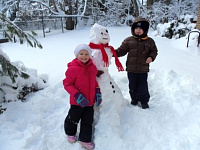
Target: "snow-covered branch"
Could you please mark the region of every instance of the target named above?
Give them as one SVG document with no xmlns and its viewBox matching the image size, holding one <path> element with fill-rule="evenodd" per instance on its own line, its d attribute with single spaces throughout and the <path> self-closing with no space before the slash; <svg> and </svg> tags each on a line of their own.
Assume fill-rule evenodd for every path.
<svg viewBox="0 0 200 150">
<path fill-rule="evenodd" d="M 7 18 L 6 19 L 5 15 L 0 12 L 0 20 L 2 20 L 5 25 L 3 32 L 4 37 L 8 38 L 10 42 L 11 41 L 15 40 L 15 37 L 18 37 L 20 42 L 20 44 L 24 44 L 23 43 L 25 39 L 29 45 L 33 47 L 37 47 L 42 48 L 42 45 L 33 37 L 37 35 L 36 33 L 32 31 L 31 34 L 27 33 L 26 33 L 23 31 L 17 26 Z"/>
<path fill-rule="evenodd" d="M 47 4 L 42 2 L 39 0 L 30 0 L 30 2 L 35 2 L 40 4 L 48 9 L 51 13 L 57 15 L 55 14 L 59 14 L 59 13 L 52 10 Z"/>
</svg>

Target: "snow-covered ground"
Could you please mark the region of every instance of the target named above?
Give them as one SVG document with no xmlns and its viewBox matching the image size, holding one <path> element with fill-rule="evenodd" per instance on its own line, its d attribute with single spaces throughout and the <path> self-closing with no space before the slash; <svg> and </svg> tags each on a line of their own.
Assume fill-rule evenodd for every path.
<svg viewBox="0 0 200 150">
<path fill-rule="evenodd" d="M 155 40 L 159 51 L 157 59 L 151 64 L 151 68 L 148 80 L 151 97 L 149 105 L 150 109 L 143 110 L 138 106 L 134 106 L 130 105 L 130 100 L 126 72 L 118 72 L 113 62 L 109 69 L 111 76 L 120 88 L 124 98 L 123 100 L 113 99 L 109 97 L 103 100 L 101 107 L 95 109 L 94 136 L 95 149 L 98 150 L 199 150 L 200 146 L 200 72 L 199 68 L 200 64 L 200 45 L 198 49 L 196 37 L 194 41 L 192 35 L 187 49 L 187 39 L 183 38 L 176 40 L 164 38 L 157 36 L 155 32 L 150 31 L 149 36 Z M 69 106 L 69 95 L 64 89 L 62 83 L 68 62 L 74 58 L 74 48 L 81 43 L 89 43 L 89 38 L 90 28 L 84 28 L 71 31 L 52 33 L 46 35 L 46 38 L 40 37 L 39 40 L 43 45 L 44 49 L 36 49 L 29 46 L 9 43 L 1 44 L 3 51 L 9 56 L 11 61 L 22 61 L 26 67 L 36 69 L 38 74 L 47 74 L 49 78 L 48 82 L 49 86 L 43 90 L 29 95 L 26 102 L 22 102 L 18 101 L 7 104 L 7 109 L 4 113 L 0 115 L 0 150 L 84 150 L 78 143 L 72 144 L 68 143 L 63 127 L 64 120 L 68 112 Z M 117 48 L 125 38 L 131 35 L 130 27 L 113 27 L 108 28 L 111 40 L 110 45 Z M 119 58 L 125 67 L 126 57 Z"/>
</svg>

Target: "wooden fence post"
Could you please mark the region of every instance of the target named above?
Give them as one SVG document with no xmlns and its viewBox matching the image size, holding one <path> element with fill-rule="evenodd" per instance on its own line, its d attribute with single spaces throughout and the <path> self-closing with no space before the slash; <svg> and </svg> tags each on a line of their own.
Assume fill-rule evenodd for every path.
<svg viewBox="0 0 200 150">
<path fill-rule="evenodd" d="M 200 30 L 200 2 L 199 2 L 198 15 L 197 19 L 196 28 Z"/>
</svg>

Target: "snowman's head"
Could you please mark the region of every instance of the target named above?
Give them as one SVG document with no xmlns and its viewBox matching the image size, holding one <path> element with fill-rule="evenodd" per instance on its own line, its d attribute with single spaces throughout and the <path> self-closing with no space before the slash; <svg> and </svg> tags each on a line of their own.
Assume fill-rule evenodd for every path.
<svg viewBox="0 0 200 150">
<path fill-rule="evenodd" d="M 109 43 L 110 39 L 109 34 L 107 28 L 96 23 L 92 26 L 92 27 L 90 31 L 90 42 L 97 44 L 105 44 Z"/>
</svg>

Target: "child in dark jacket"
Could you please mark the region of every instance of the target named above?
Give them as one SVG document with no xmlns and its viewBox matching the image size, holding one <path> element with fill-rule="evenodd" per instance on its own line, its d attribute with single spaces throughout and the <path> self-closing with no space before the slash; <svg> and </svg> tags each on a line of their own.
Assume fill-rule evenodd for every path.
<svg viewBox="0 0 200 150">
<path fill-rule="evenodd" d="M 102 101 L 101 94 L 98 84 L 96 80 L 97 69 L 90 58 L 91 52 L 90 46 L 83 44 L 77 46 L 74 52 L 76 57 L 72 62 L 68 63 L 68 68 L 65 74 L 66 76 L 64 80 L 63 79 L 63 84 L 65 89 L 70 95 L 70 105 L 71 105 L 67 116 L 65 120 L 64 125 L 65 132 L 68 136 L 68 141 L 71 143 L 77 142 L 76 141 L 77 126 L 80 120 L 81 120 L 80 129 L 79 139 L 78 140 L 81 145 L 87 149 L 91 150 L 94 148 L 94 144 L 91 142 L 92 138 L 92 128 L 94 113 L 94 111 L 93 106 L 95 102 L 98 107 Z"/>
<path fill-rule="evenodd" d="M 131 98 L 131 104 L 133 105 L 137 105 L 139 101 L 140 102 L 143 109 L 149 108 L 148 101 L 149 103 L 150 95 L 148 89 L 148 85 L 147 80 L 149 69 L 149 64 L 153 61 L 154 61 L 157 55 L 157 48 L 153 39 L 147 36 L 148 31 L 149 27 L 149 23 L 146 19 L 142 18 L 136 18 L 133 23 L 131 27 L 132 36 L 129 37 L 124 40 L 121 45 L 117 50 L 116 48 L 116 52 L 119 58 L 120 57 L 126 55 L 128 52 L 126 64 L 126 69 L 128 77 L 129 83 L 129 91 Z"/>
</svg>

